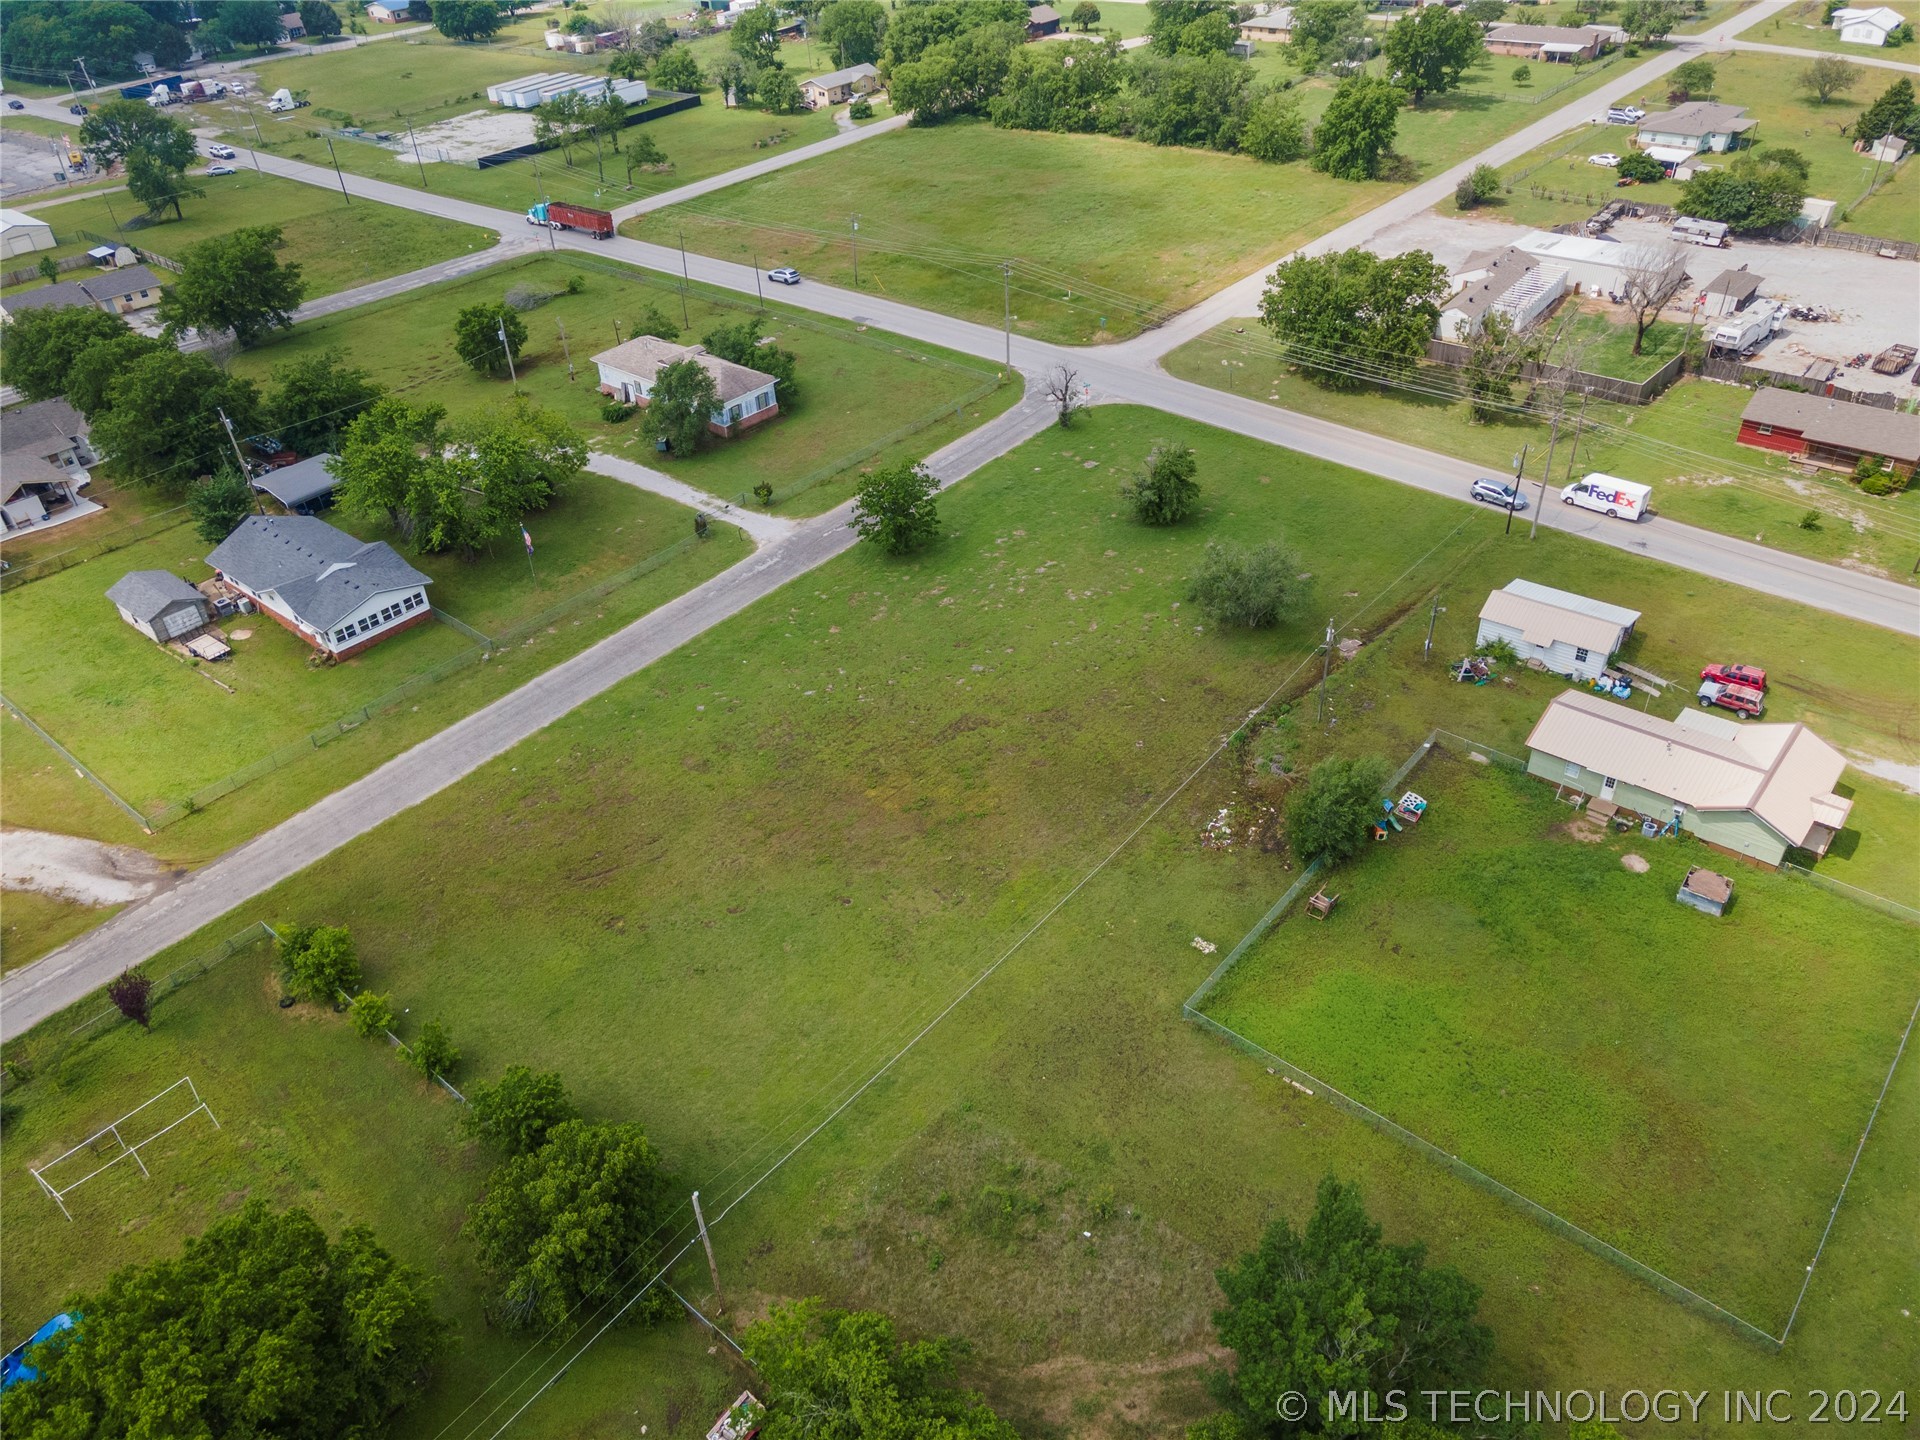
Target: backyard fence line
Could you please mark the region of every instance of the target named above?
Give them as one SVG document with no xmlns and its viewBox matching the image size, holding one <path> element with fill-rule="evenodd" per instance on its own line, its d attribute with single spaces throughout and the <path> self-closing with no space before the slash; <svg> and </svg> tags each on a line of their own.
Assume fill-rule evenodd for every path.
<svg viewBox="0 0 1920 1440">
<path fill-rule="evenodd" d="M 1591 1233 L 1417 1134 L 1203 1013 L 1198 1008 L 1252 946 L 1264 938 L 1306 886 L 1319 867 L 1316 860 L 1291 886 L 1182 1005 L 1183 1018 L 1261 1061 L 1310 1097 L 1321 1099 L 1351 1115 L 1507 1204 L 1698 1314 L 1725 1323 L 1738 1334 L 1778 1354 L 1786 1336 L 1777 1337 Z M 1443 740 L 1456 743 L 1496 764 L 1524 769 L 1524 763 L 1496 749 L 1437 728 L 1401 764 L 1386 785 L 1395 790 Z"/>
<path fill-rule="evenodd" d="M 1890 252 L 1889 257 L 1911 261 L 1920 260 L 1920 245 L 1912 241 L 1885 238 L 1835 230 L 1822 227 L 1811 242 L 1815 245 L 1878 254 Z"/>
<path fill-rule="evenodd" d="M 1646 405 L 1670 388 L 1684 371 L 1684 354 L 1675 354 L 1649 376 L 1637 381 L 1580 370 L 1568 370 L 1551 362 L 1527 361 L 1520 368 L 1516 377 L 1527 382 L 1565 375 L 1573 388 L 1591 391 L 1596 398 L 1627 404 Z M 1436 339 L 1427 341 L 1426 353 L 1430 361 L 1454 371 L 1462 371 L 1471 353 L 1471 347 L 1454 342 Z"/>
<path fill-rule="evenodd" d="M 40 277 L 41 271 L 37 266 L 10 271 L 0 275 L 0 287 L 8 287 L 30 283 Z M 95 264 L 90 256 L 83 253 L 56 259 L 54 263 L 59 273 L 91 267 Z"/>
<path fill-rule="evenodd" d="M 1920 924 L 1920 909 L 1874 893 L 1822 874 L 1801 865 L 1783 861 L 1779 869 L 1900 920 Z"/>
<path fill-rule="evenodd" d="M 132 249 L 142 262 L 178 273 L 183 269 L 180 263 L 170 258 L 148 250 L 144 247 L 130 244 L 123 234 L 117 237 L 104 235 L 82 228 L 78 232 L 82 237 L 93 241 L 98 245 L 107 245 L 117 248 L 123 246 Z M 123 232 L 130 228 L 136 230 L 145 227 L 122 225 Z"/>
<path fill-rule="evenodd" d="M 151 834 L 154 828 L 148 818 L 117 793 L 100 777 L 70 752 L 15 704 L 0 695 L 0 705 L 14 718 L 25 725 L 78 773 L 92 784 L 112 803 L 131 818 L 146 834 Z"/>
<path fill-rule="evenodd" d="M 145 518 L 135 520 L 106 536 L 42 558 L 24 562 L 0 572 L 0 593 L 12 590 L 121 549 L 189 522 L 188 506 L 181 505 Z"/>
</svg>

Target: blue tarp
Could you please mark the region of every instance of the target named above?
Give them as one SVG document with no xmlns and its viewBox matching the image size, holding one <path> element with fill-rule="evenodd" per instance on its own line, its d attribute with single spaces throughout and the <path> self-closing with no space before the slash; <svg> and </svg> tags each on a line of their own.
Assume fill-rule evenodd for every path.
<svg viewBox="0 0 1920 1440">
<path fill-rule="evenodd" d="M 75 1322 L 72 1316 L 63 1312 L 43 1324 L 28 1340 L 7 1353 L 0 1361 L 0 1389 L 8 1388 L 17 1383 L 38 1379 L 38 1371 L 26 1363 L 25 1357 L 29 1350 L 54 1336 L 73 1329 Z"/>
</svg>

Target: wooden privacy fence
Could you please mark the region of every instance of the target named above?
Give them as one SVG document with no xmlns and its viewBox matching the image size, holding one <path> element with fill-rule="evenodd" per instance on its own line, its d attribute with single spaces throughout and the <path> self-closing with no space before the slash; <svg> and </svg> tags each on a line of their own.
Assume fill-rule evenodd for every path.
<svg viewBox="0 0 1920 1440">
<path fill-rule="evenodd" d="M 1668 389 L 1682 374 L 1684 359 L 1676 354 L 1646 379 L 1634 381 L 1577 370 L 1568 372 L 1557 366 L 1530 361 L 1521 368 L 1518 378 L 1529 382 L 1566 374 L 1570 390 L 1591 391 L 1594 398 L 1644 406 Z M 1453 370 L 1463 370 L 1470 353 L 1470 346 L 1436 339 L 1428 342 L 1427 355 L 1431 361 Z"/>
</svg>

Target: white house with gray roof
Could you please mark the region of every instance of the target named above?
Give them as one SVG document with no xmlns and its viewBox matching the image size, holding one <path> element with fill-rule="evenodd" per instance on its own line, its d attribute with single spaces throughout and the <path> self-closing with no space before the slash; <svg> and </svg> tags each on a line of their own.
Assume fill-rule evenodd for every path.
<svg viewBox="0 0 1920 1440">
<path fill-rule="evenodd" d="M 252 599 L 259 609 L 321 651 L 340 659 L 354 655 L 396 632 L 427 620 L 432 614 L 426 591 L 432 579 L 410 566 L 385 542 L 364 542 L 317 518 L 298 516 L 249 516 L 206 559 L 226 582 Z"/>
<path fill-rule="evenodd" d="M 189 636 L 211 622 L 211 605 L 198 590 L 178 576 L 163 570 L 140 570 L 127 573 L 105 592 L 124 621 L 157 644 Z"/>
<path fill-rule="evenodd" d="M 671 364 L 692 361 L 708 372 L 714 382 L 720 406 L 709 416 L 709 430 L 728 438 L 778 415 L 777 377 L 715 356 L 699 345 L 683 346 L 652 335 L 640 335 L 592 357 L 600 375 L 599 391 L 605 396 L 643 407 L 651 402 L 654 385 L 661 370 Z"/>
</svg>

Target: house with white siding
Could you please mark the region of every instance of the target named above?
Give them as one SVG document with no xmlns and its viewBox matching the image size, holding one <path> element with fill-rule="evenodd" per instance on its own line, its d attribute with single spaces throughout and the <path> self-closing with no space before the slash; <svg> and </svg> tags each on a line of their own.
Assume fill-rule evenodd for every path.
<svg viewBox="0 0 1920 1440">
<path fill-rule="evenodd" d="M 212 622 L 212 607 L 203 595 L 179 576 L 160 570 L 140 570 L 127 573 L 105 592 L 124 622 L 158 644 L 194 634 Z"/>
<path fill-rule="evenodd" d="M 432 615 L 426 591 L 432 579 L 410 566 L 385 542 L 365 542 L 321 520 L 306 516 L 251 516 L 206 557 L 221 579 L 253 600 L 259 609 L 320 651 L 340 660 L 355 655 L 397 632 L 424 622 Z"/>
<path fill-rule="evenodd" d="M 1895 10 L 1887 7 L 1868 8 L 1840 8 L 1833 13 L 1830 23 L 1843 42 L 1878 47 L 1885 46 L 1891 33 L 1905 23 L 1905 17 Z"/>
<path fill-rule="evenodd" d="M 698 345 L 686 346 L 643 334 L 592 357 L 599 372 L 601 394 L 642 408 L 650 403 L 658 373 L 668 365 L 692 360 L 706 370 L 713 379 L 720 406 L 709 416 L 709 429 L 718 436 L 733 437 L 778 415 L 777 377 L 714 356 Z"/>
<path fill-rule="evenodd" d="M 1516 248 L 1507 247 L 1470 257 L 1450 279 L 1455 292 L 1442 306 L 1435 333 L 1441 340 L 1464 341 L 1479 333 L 1489 314 L 1502 314 L 1516 334 L 1524 333 L 1569 290 L 1569 275 L 1566 267 L 1548 264 Z"/>
<path fill-rule="evenodd" d="M 1595 679 L 1631 635 L 1640 618 L 1640 612 L 1518 578 L 1490 594 L 1480 613 L 1476 646 L 1504 640 L 1523 661 L 1537 660 L 1549 671 L 1580 680 Z"/>
</svg>

